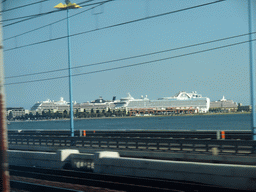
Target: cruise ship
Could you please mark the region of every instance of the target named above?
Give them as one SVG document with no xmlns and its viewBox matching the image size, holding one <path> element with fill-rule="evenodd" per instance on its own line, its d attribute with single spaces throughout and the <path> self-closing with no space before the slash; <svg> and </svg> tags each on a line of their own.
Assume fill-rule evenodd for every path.
<svg viewBox="0 0 256 192">
<path fill-rule="evenodd" d="M 226 97 L 223 96 L 222 99 L 218 100 L 219 101 L 214 101 L 210 103 L 210 108 L 227 108 L 225 109 L 232 108 L 237 108 L 238 106 L 238 104 L 232 100 L 228 100 L 224 98 Z"/>
<path fill-rule="evenodd" d="M 149 100 L 146 95 L 144 98 L 142 95 L 140 99 L 134 99 L 128 92 L 128 96 L 124 98 L 121 98 L 120 101 L 115 103 L 116 104 L 115 108 L 120 109 L 126 109 L 127 111 L 135 109 L 156 109 L 165 110 L 169 108 L 183 109 L 190 108 L 196 109 L 200 113 L 205 113 L 209 111 L 210 103 L 210 99 L 207 97 L 203 97 L 195 91 L 191 93 L 183 92 L 185 91 L 181 91 L 172 97 L 165 97 L 159 98 L 156 100 Z"/>
<path fill-rule="evenodd" d="M 53 101 L 48 99 L 48 100 L 35 103 L 31 108 L 31 111 L 35 111 L 39 112 L 46 111 L 50 110 L 55 112 L 58 111 L 60 112 L 65 110 L 68 111 L 70 110 L 70 103 L 66 101 L 61 96 L 60 101 Z M 114 95 L 113 100 L 105 100 L 101 97 L 90 102 L 83 103 L 79 103 L 73 102 L 73 109 L 81 111 L 95 109 L 114 109 L 116 100 L 115 102 L 116 97 Z"/>
<path fill-rule="evenodd" d="M 89 110 L 94 109 L 106 109 L 104 110 L 113 109 L 115 106 L 114 102 L 115 104 L 116 100 L 115 102 L 116 97 L 114 96 L 112 100 L 105 100 L 100 96 L 99 98 L 94 100 L 90 102 L 87 101 L 87 102 L 74 105 L 74 108 L 81 109 Z"/>
<path fill-rule="evenodd" d="M 31 107 L 31 111 L 42 111 L 46 110 L 61 111 L 67 110 L 69 109 L 69 105 L 70 103 L 66 101 L 65 101 L 63 97 L 62 98 L 61 96 L 60 101 L 52 101 L 48 99 L 49 100 L 39 102 L 39 101 L 36 103 Z"/>
</svg>

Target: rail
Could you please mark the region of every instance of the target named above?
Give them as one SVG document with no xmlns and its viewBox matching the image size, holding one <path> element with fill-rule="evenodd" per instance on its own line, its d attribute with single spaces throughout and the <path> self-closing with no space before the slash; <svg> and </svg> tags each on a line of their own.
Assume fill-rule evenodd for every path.
<svg viewBox="0 0 256 192">
<path fill-rule="evenodd" d="M 132 138 L 136 137 L 145 138 L 181 138 L 190 139 L 194 138 L 201 139 L 234 139 L 247 140 L 251 140 L 252 136 L 251 135 L 251 131 L 236 131 L 232 130 L 228 131 L 176 131 L 97 131 L 79 130 L 75 130 L 75 137 L 113 137 Z M 9 136 L 47 136 L 52 137 L 57 136 L 70 137 L 70 131 L 64 130 L 55 130 L 51 131 L 41 130 L 9 130 L 8 133 Z"/>
<path fill-rule="evenodd" d="M 81 192 L 81 191 L 69 189 L 58 187 L 51 186 L 45 185 L 43 185 L 32 183 L 21 181 L 14 180 L 10 180 L 10 183 L 11 191 L 24 191 L 24 192 L 28 191 L 32 192 L 35 191 L 39 191 L 56 192 Z"/>
<path fill-rule="evenodd" d="M 180 139 L 160 138 L 162 139 L 154 138 L 124 138 L 82 137 L 54 137 L 32 136 L 9 136 L 8 143 L 9 141 L 9 145 L 18 145 L 54 147 L 59 148 L 65 147 L 86 148 L 101 149 L 105 149 L 130 150 L 158 151 L 174 151 L 178 152 L 180 151 L 185 152 L 212 153 L 214 149 L 217 153 L 240 154 L 255 154 L 256 145 L 256 141 L 227 140 L 197 139 Z"/>
<path fill-rule="evenodd" d="M 239 191 L 235 189 L 224 188 L 217 186 L 200 183 L 181 181 L 165 179 L 135 177 L 119 175 L 102 174 L 85 172 L 70 170 L 54 170 L 42 168 L 30 167 L 26 167 L 10 166 L 10 176 L 21 176 L 25 178 L 30 178 L 44 180 L 49 180 L 55 182 L 59 182 L 65 186 L 65 184 L 74 185 L 78 184 L 81 185 L 80 191 L 110 191 L 108 192 L 117 191 L 125 191 L 129 192 L 140 191 L 147 191 L 145 192 L 154 191 L 161 191 L 166 192 L 172 191 L 176 192 L 201 191 L 221 191 L 222 189 L 227 192 Z"/>
</svg>

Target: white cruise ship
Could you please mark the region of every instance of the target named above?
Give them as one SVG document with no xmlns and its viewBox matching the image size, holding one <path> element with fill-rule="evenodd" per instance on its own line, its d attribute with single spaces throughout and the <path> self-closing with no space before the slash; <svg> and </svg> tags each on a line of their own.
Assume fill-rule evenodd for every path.
<svg viewBox="0 0 256 192">
<path fill-rule="evenodd" d="M 129 110 L 134 109 L 143 109 L 147 108 L 160 109 L 164 110 L 168 108 L 190 108 L 197 109 L 199 113 L 205 113 L 209 111 L 210 104 L 210 100 L 208 97 L 204 97 L 196 92 L 189 93 L 182 91 L 172 97 L 166 97 L 160 98 L 156 100 L 149 100 L 146 95 L 146 97 L 141 96 L 141 98 L 139 99 L 134 99 L 128 92 L 128 96 L 120 99 L 120 102 L 116 102 L 115 104 L 116 104 L 115 108 L 124 108 L 129 111 Z"/>
<path fill-rule="evenodd" d="M 41 111 L 48 110 L 61 111 L 68 110 L 69 108 L 69 102 L 66 102 L 62 96 L 60 99 L 60 101 L 52 101 L 48 99 L 48 100 L 35 103 L 31 108 L 31 111 Z"/>
<path fill-rule="evenodd" d="M 60 112 L 65 110 L 68 111 L 70 110 L 70 103 L 66 101 L 61 96 L 60 101 L 53 101 L 48 99 L 48 100 L 35 103 L 31 108 L 31 111 L 35 111 L 39 112 L 46 111 L 50 110 L 55 112 L 58 111 Z M 115 104 L 113 104 L 117 101 L 115 101 L 116 97 L 114 96 L 112 101 L 110 100 L 105 100 L 101 97 L 98 99 L 94 100 L 90 102 L 83 103 L 79 103 L 73 102 L 73 109 L 76 110 L 84 111 L 85 108 L 85 110 L 98 109 L 110 109 L 114 108 Z"/>
</svg>

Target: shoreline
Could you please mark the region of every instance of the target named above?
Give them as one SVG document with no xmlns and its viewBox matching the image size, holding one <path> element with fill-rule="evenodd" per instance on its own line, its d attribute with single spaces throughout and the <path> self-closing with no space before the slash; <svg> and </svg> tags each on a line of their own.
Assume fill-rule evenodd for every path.
<svg viewBox="0 0 256 192">
<path fill-rule="evenodd" d="M 251 112 L 235 112 L 233 113 L 207 113 L 189 114 L 184 114 L 166 115 L 161 115 L 143 116 L 131 116 L 113 117 L 99 117 L 81 118 L 74 118 L 74 121 L 85 120 L 105 119 L 114 119 L 131 118 L 148 118 L 159 117 L 163 118 L 166 117 L 185 117 L 192 116 L 190 117 L 199 116 L 209 116 L 214 115 L 212 116 L 219 115 L 232 115 L 247 114 L 251 114 Z M 8 123 L 23 122 L 33 122 L 50 121 L 48 122 L 55 121 L 70 121 L 70 118 L 66 118 L 64 119 L 45 119 L 35 120 L 26 120 L 8 121 L 7 119 L 7 125 Z"/>
</svg>

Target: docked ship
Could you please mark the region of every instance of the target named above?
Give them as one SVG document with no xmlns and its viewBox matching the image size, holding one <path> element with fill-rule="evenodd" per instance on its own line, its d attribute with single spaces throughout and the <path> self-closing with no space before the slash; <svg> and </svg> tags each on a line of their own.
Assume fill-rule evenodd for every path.
<svg viewBox="0 0 256 192">
<path fill-rule="evenodd" d="M 210 103 L 210 99 L 207 97 L 203 97 L 195 91 L 191 93 L 183 92 L 185 91 L 181 91 L 172 97 L 165 97 L 159 98 L 156 100 L 149 100 L 146 95 L 144 98 L 142 95 L 140 99 L 134 99 L 128 92 L 128 96 L 120 99 L 120 102 L 116 102 L 115 104 L 116 104 L 115 108 L 120 109 L 126 109 L 127 111 L 131 111 L 135 109 L 137 110 L 150 109 L 157 110 L 178 109 L 194 109 L 199 113 L 205 113 L 209 111 Z"/>
<path fill-rule="evenodd" d="M 238 110 L 238 103 L 234 102 L 233 100 L 229 100 L 225 99 L 224 95 L 222 98 L 223 99 L 217 100 L 219 101 L 214 101 L 210 102 L 210 111 L 214 112 L 218 112 L 225 111 L 230 112 L 230 111 L 234 112 Z M 241 102 L 239 105 L 239 110 L 241 106 Z"/>
<path fill-rule="evenodd" d="M 115 102 L 116 97 L 114 96 L 112 100 L 105 100 L 100 96 L 99 98 L 94 100 L 90 102 L 87 101 L 87 102 L 74 105 L 74 108 L 81 109 L 89 110 L 94 109 L 102 109 L 100 110 L 104 109 L 106 110 L 109 109 L 113 109 L 115 106 L 114 102 L 115 104 L 116 100 Z"/>
<path fill-rule="evenodd" d="M 49 100 L 39 102 L 39 101 L 36 103 L 31 107 L 31 111 L 43 111 L 48 110 L 57 111 L 61 111 L 68 110 L 69 109 L 69 105 L 70 103 L 66 101 L 65 101 L 63 97 L 62 98 L 61 96 L 60 101 L 52 101 L 48 99 Z"/>
<path fill-rule="evenodd" d="M 66 101 L 61 96 L 60 101 L 53 101 L 48 99 L 48 100 L 35 103 L 31 108 L 31 111 L 41 112 L 43 111 L 47 111 L 49 110 L 54 112 L 59 111 L 59 112 L 68 111 L 70 110 L 70 103 Z M 110 109 L 114 109 L 116 100 L 115 102 L 116 97 L 114 95 L 113 100 L 105 100 L 101 97 L 90 102 L 80 103 L 73 102 L 73 109 L 81 111 L 95 109 L 106 109 L 104 110 Z"/>
</svg>

